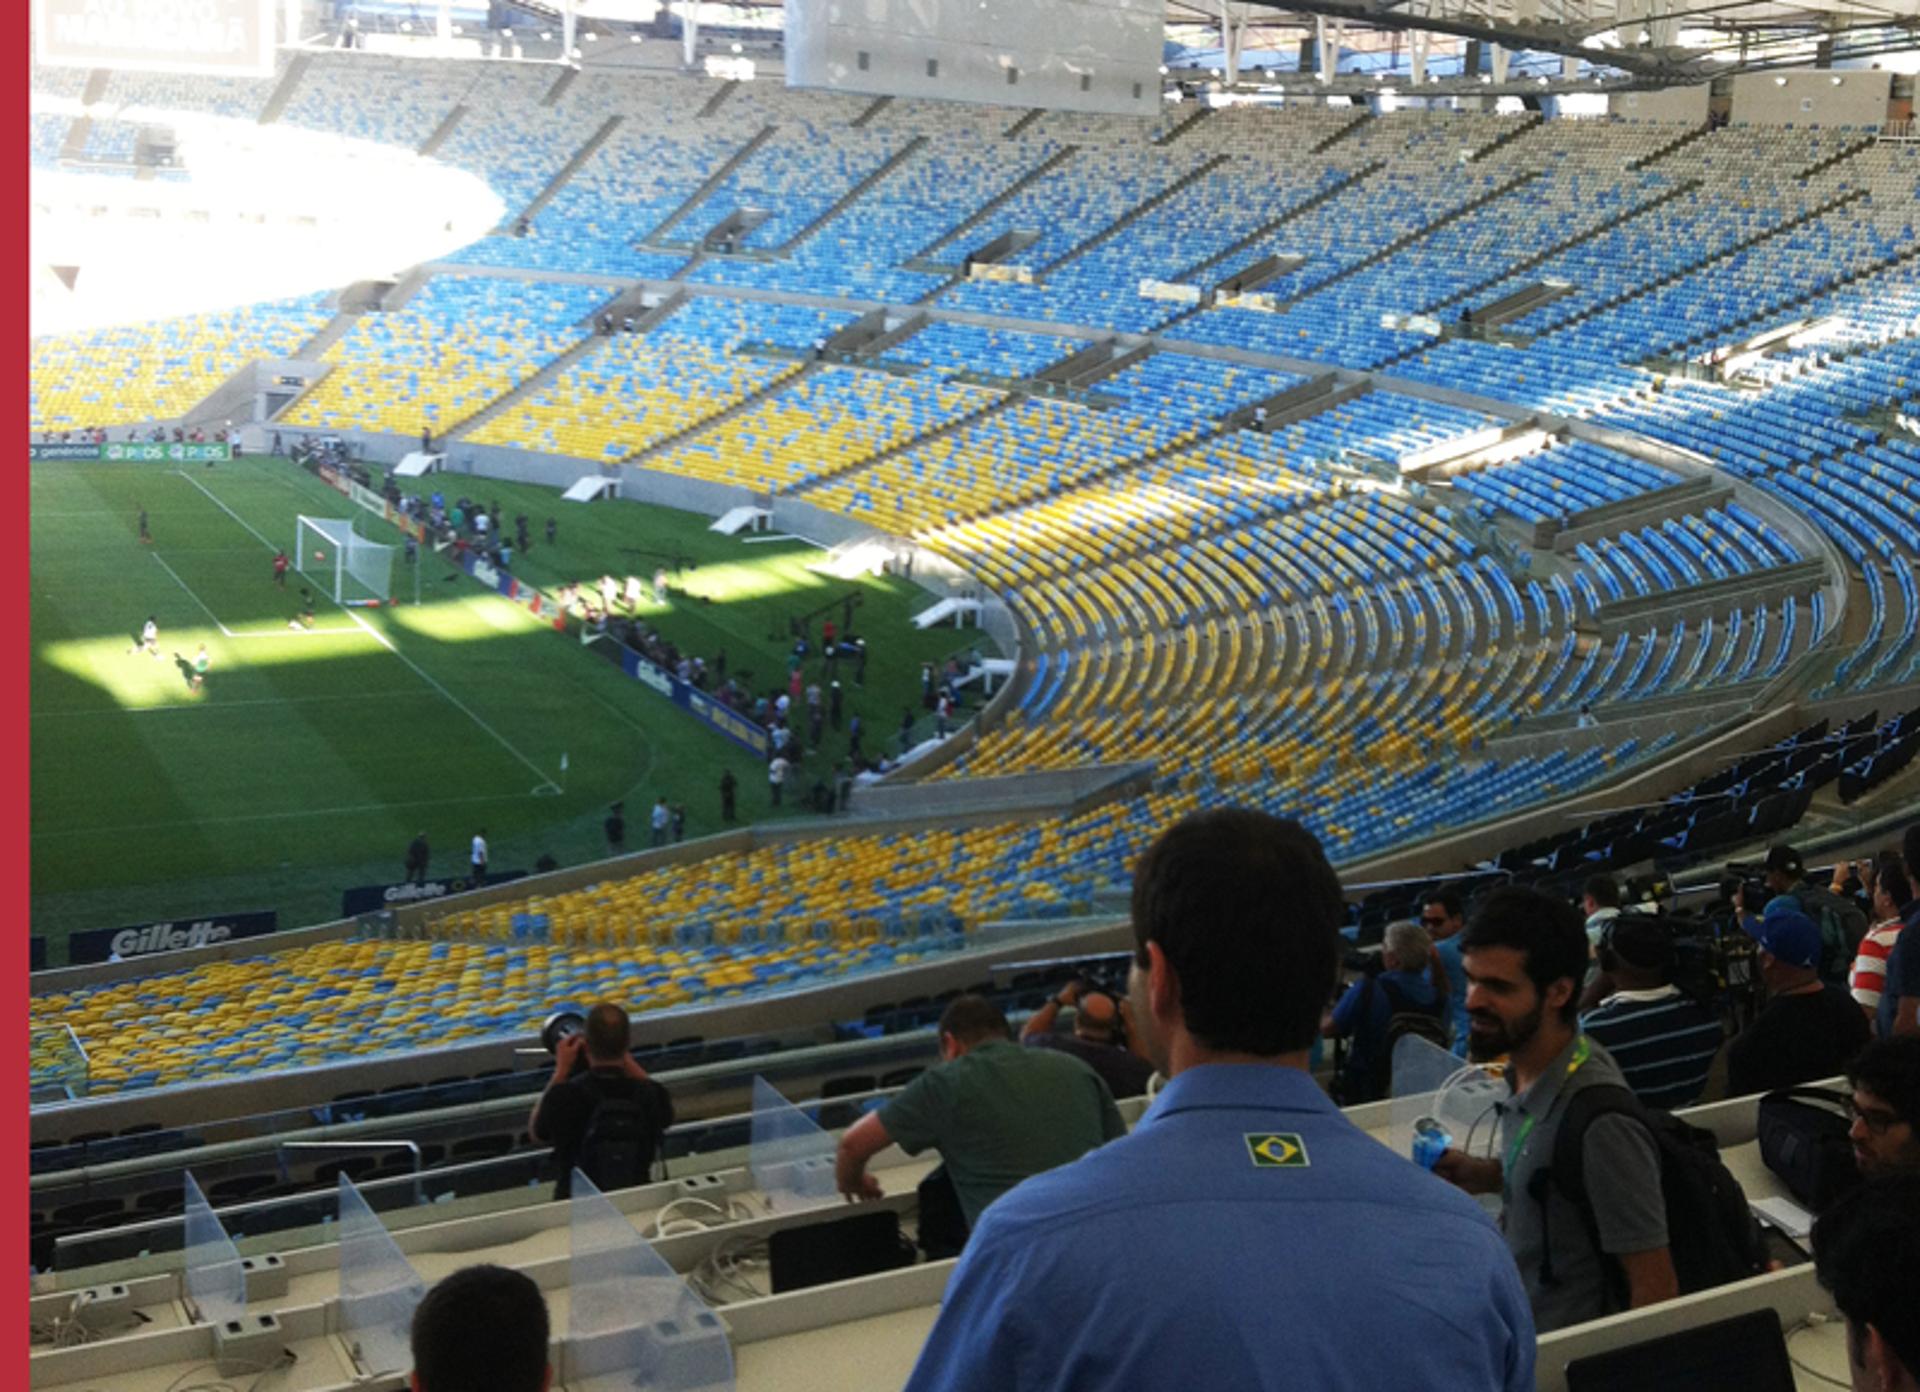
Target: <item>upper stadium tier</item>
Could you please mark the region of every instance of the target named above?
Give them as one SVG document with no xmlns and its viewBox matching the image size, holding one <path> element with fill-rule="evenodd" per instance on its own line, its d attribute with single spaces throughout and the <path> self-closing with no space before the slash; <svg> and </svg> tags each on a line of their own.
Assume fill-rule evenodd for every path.
<svg viewBox="0 0 1920 1392">
<path fill-rule="evenodd" d="M 1920 680 L 1920 238 L 1920 146 L 1850 129 L 1671 125 L 1437 111 L 1239 107 L 1146 120 L 849 97 L 677 76 L 581 73 L 548 105 L 553 69 L 323 57 L 310 61 L 274 122 L 417 150 L 486 182 L 506 212 L 498 231 L 411 272 L 374 308 L 308 297 L 35 342 L 32 425 L 54 431 L 174 420 L 250 361 L 301 356 L 329 368 L 274 424 L 528 451 L 661 475 L 779 495 L 920 547 L 979 579 L 1020 621 L 1023 662 L 1009 713 L 936 780 L 1150 761 L 1152 792 L 1036 823 L 780 844 L 437 918 L 431 942 L 392 951 L 350 941 L 35 997 L 34 1026 L 70 1025 L 93 1054 L 96 1089 L 150 1086 L 409 1047 L 452 991 L 468 1004 L 460 1038 L 529 1031 L 560 1001 L 616 992 L 639 1011 L 701 1002 L 957 948 L 976 924 L 1072 911 L 1121 885 L 1152 834 L 1186 809 L 1236 803 L 1298 816 L 1346 863 L 1559 798 L 1685 743 L 1784 681 L 1822 695 L 1888 688 Z M 276 85 L 114 76 L 119 101 L 253 121 Z M 35 164 L 59 165 L 74 148 L 71 81 L 36 73 Z M 829 347 L 879 309 L 885 319 L 860 352 Z M 210 1058 L 196 1033 L 215 1014 L 225 1043 Z"/>
</svg>

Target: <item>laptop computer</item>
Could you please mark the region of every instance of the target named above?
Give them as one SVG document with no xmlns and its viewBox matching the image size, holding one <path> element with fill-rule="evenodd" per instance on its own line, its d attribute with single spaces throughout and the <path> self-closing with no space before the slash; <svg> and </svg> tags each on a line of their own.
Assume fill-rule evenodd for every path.
<svg viewBox="0 0 1920 1392">
<path fill-rule="evenodd" d="M 832 1220 L 776 1230 L 767 1238 L 771 1292 L 778 1294 L 893 1269 L 912 1262 L 914 1250 L 901 1239 L 899 1214 L 891 1209 L 875 1209 Z"/>
<path fill-rule="evenodd" d="M 1778 1315 L 1772 1309 L 1763 1309 L 1572 1361 L 1566 1368 L 1568 1392 L 1795 1392 L 1795 1379 Z"/>
</svg>

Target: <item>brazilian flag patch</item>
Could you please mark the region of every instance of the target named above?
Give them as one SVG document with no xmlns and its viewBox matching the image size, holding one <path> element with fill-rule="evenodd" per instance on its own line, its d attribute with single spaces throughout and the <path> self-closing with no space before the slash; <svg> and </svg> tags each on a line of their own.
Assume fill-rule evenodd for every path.
<svg viewBox="0 0 1920 1392">
<path fill-rule="evenodd" d="M 1311 1164 L 1302 1138 L 1296 1133 L 1245 1133 L 1245 1139 L 1252 1163 L 1257 1168 L 1304 1168 Z"/>
</svg>

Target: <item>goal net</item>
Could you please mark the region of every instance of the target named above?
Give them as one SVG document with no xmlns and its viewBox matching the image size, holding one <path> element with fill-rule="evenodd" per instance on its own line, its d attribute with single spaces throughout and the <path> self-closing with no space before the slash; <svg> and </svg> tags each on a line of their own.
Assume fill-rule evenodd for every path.
<svg viewBox="0 0 1920 1392">
<path fill-rule="evenodd" d="M 378 605 L 390 597 L 392 546 L 374 542 L 356 534 L 351 520 L 317 518 L 299 515 L 294 561 L 296 569 L 341 605 Z"/>
</svg>

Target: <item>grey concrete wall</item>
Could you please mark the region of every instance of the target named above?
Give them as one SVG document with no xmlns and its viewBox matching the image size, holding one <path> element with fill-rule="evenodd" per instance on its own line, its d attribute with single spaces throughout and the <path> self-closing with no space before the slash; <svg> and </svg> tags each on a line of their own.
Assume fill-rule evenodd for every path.
<svg viewBox="0 0 1920 1392">
<path fill-rule="evenodd" d="M 1671 122 L 1694 126 L 1703 125 L 1707 118 L 1711 86 L 1705 83 L 1694 86 L 1669 88 L 1660 90 L 1617 93 L 1609 96 L 1609 115 L 1626 120 Z"/>
<path fill-rule="evenodd" d="M 1692 736 L 1704 728 L 1711 730 L 1742 723 L 1750 716 L 1755 692 L 1751 686 L 1725 699 L 1693 695 L 1687 708 L 1610 716 L 1604 705 L 1596 713 L 1598 724 L 1589 728 L 1579 728 L 1576 717 L 1560 716 L 1524 724 L 1519 733 L 1488 739 L 1485 748 L 1486 756 L 1503 761 L 1547 755 L 1563 751 L 1581 752 L 1593 748 L 1611 749 L 1632 738 L 1643 747 L 1668 734 Z"/>
<path fill-rule="evenodd" d="M 1150 762 L 1121 765 L 1101 765 L 1000 776 L 857 788 L 852 806 L 858 815 L 895 817 L 943 815 L 974 811 L 1043 808 L 1065 812 L 1125 791 L 1144 790 L 1155 769 Z"/>
<path fill-rule="evenodd" d="M 1888 120 L 1887 107 L 1891 95 L 1892 73 L 1858 70 L 1807 70 L 1778 73 L 1736 74 L 1733 79 L 1730 122 L 1734 124 L 1773 125 L 1877 126 Z"/>
</svg>

